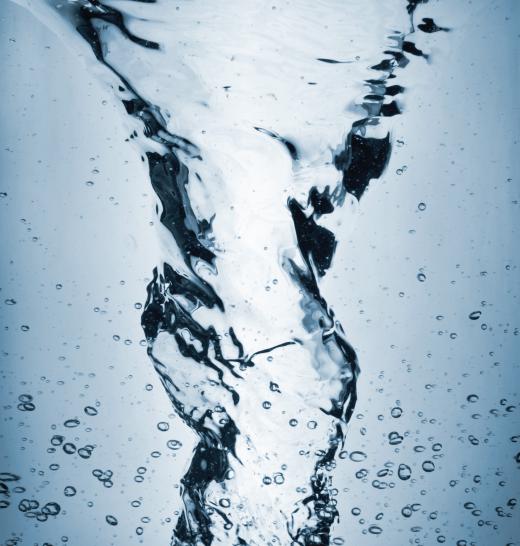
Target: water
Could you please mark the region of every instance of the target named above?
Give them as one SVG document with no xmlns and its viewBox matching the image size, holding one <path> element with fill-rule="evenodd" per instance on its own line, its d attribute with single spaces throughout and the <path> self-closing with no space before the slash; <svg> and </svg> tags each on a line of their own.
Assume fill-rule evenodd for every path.
<svg viewBox="0 0 520 546">
<path fill-rule="evenodd" d="M 6 438 L 13 434 L 9 420 L 18 420 L 22 461 L 9 449 L 3 492 L 9 543 L 129 543 L 188 545 L 324 544 L 487 543 L 498 533 L 503 543 L 514 541 L 516 495 L 514 417 L 516 408 L 515 311 L 506 294 L 516 294 L 516 266 L 512 246 L 517 223 L 510 215 L 517 201 L 512 184 L 510 155 L 501 149 L 501 138 L 491 150 L 495 191 L 500 198 L 493 213 L 487 207 L 488 190 L 481 173 L 467 167 L 468 156 L 478 166 L 482 149 L 470 143 L 469 130 L 439 106 L 447 93 L 451 101 L 472 82 L 458 67 L 483 54 L 479 41 L 471 54 L 458 47 L 473 35 L 468 23 L 489 20 L 503 32 L 503 64 L 515 49 L 505 48 L 516 12 L 513 3 L 493 11 L 483 5 L 448 8 L 444 2 L 376 2 L 229 3 L 197 2 L 21 2 L 63 41 L 36 40 L 36 46 L 81 58 L 81 68 L 69 66 L 70 73 L 102 83 L 88 112 L 81 114 L 90 92 L 71 99 L 62 88 L 68 71 L 60 68 L 47 94 L 61 97 L 39 124 L 52 123 L 69 103 L 71 125 L 51 144 L 41 143 L 31 175 L 36 206 L 21 219 L 32 243 L 43 247 L 43 300 L 60 325 L 46 336 L 44 313 L 25 308 L 23 318 L 5 314 L 10 351 L 6 351 Z M 40 164 L 67 165 L 75 147 L 85 175 L 70 190 L 68 168 L 61 172 L 60 200 L 48 199 Z M 27 284 L 10 275 L 5 303 L 11 310 L 27 304 Z M 54 225 L 46 209 L 54 211 L 71 258 L 52 249 Z M 502 222 L 504 230 L 490 235 L 478 221 L 471 231 L 463 224 L 483 215 Z M 41 361 L 38 375 L 11 367 L 13 360 Z M 26 12 L 14 11 L 23 20 L 12 43 L 25 42 L 24 27 L 35 23 Z M 12 264 L 26 260 L 21 237 L 8 250 Z M 12 215 L 29 206 L 22 193 L 13 205 L 11 189 L 5 196 Z M 474 94 L 468 111 L 482 111 L 480 93 Z M 500 94 L 494 89 L 483 90 L 487 106 Z M 157 375 L 143 370 L 145 351 Z M 514 121 L 509 119 L 502 140 L 513 134 Z M 81 513 L 87 508 L 94 523 L 86 525 Z M 476 232 L 487 246 L 485 251 L 475 245 Z M 159 394 L 159 379 L 173 410 Z M 44 413 L 48 407 L 61 408 L 53 417 Z M 87 382 L 77 395 L 73 381 Z M 122 140 L 133 143 L 107 153 Z M 137 373 L 142 388 L 130 387 Z M 449 79 L 460 73 L 454 92 Z M 86 132 L 70 146 L 76 130 Z M 447 130 L 432 129 L 441 119 Z M 452 69 L 448 52 L 457 52 Z M 90 139 L 99 140 L 97 156 Z"/>
</svg>

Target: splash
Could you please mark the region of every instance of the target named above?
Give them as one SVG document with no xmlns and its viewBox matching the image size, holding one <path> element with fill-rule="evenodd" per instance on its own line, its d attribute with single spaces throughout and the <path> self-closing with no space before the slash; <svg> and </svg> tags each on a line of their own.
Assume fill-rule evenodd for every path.
<svg viewBox="0 0 520 546">
<path fill-rule="evenodd" d="M 339 514 L 333 480 L 336 459 L 344 445 L 347 425 L 356 404 L 357 356 L 333 310 L 320 291 L 320 281 L 333 266 L 334 252 L 371 180 L 381 178 L 391 152 L 389 119 L 401 113 L 400 98 L 405 88 L 392 82 L 413 56 L 428 58 L 413 42 L 413 13 L 422 0 L 375 2 L 303 1 L 296 6 L 248 0 L 223 4 L 209 2 L 49 0 L 26 5 L 56 28 L 67 29 L 69 38 L 89 46 L 103 78 L 114 89 L 133 125 L 129 138 L 137 143 L 156 195 L 165 255 L 153 272 L 142 317 L 148 353 L 176 412 L 199 439 L 182 484 L 183 509 L 171 538 L 174 546 L 297 544 L 305 546 L 341 543 L 332 533 Z M 418 28 L 426 33 L 444 30 L 425 18 Z M 396 12 L 398 21 L 410 27 L 387 33 Z M 361 30 L 356 22 L 360 16 L 373 24 Z"/>
</svg>

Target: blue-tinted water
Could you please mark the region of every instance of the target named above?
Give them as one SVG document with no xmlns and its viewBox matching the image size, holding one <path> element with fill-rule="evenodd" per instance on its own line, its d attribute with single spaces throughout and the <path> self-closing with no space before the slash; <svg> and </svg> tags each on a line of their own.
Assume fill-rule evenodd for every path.
<svg viewBox="0 0 520 546">
<path fill-rule="evenodd" d="M 3 303 L 1 538 L 7 544 L 127 544 L 222 545 L 515 544 L 518 498 L 517 362 L 516 168 L 518 115 L 513 96 L 518 77 L 515 3 L 448 2 L 209 2 L 52 1 L 5 4 L 2 62 L 5 76 L 3 129 Z"/>
</svg>

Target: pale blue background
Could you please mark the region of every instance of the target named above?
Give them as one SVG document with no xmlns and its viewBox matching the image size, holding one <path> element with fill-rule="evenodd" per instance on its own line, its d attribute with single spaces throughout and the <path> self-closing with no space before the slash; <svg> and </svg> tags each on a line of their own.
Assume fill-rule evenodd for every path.
<svg viewBox="0 0 520 546">
<path fill-rule="evenodd" d="M 519 494 L 519 470 L 514 458 L 520 446 L 510 440 L 518 431 L 518 404 L 519 205 L 518 167 L 519 3 L 514 0 L 438 1 L 418 9 L 418 16 L 432 16 L 453 29 L 450 34 L 418 35 L 417 45 L 431 53 L 431 64 L 415 58 L 398 81 L 407 87 L 404 115 L 395 118 L 393 138 L 405 142 L 396 146 L 386 175 L 369 188 L 351 239 L 337 250 L 334 275 L 326 279 L 324 290 L 359 353 L 362 367 L 359 398 L 347 449 L 367 452 L 364 464 L 340 460 L 337 473 L 342 519 L 335 532 L 352 546 L 434 544 L 440 532 L 451 546 L 463 539 L 484 546 L 515 544 L 520 540 L 518 510 L 505 505 Z M 111 95 L 52 33 L 20 7 L 3 2 L 0 11 L 0 58 L 2 80 L 0 191 L 8 194 L 0 202 L 1 253 L 0 470 L 20 474 L 28 493 L 13 496 L 11 508 L 0 510 L 0 542 L 15 534 L 26 544 L 60 544 L 63 536 L 74 546 L 142 543 L 157 546 L 169 544 L 174 513 L 179 507 L 177 484 L 189 457 L 193 439 L 172 411 L 139 341 L 142 337 L 137 308 L 157 253 L 151 191 L 137 151 L 126 143 L 124 116 Z M 91 460 L 46 451 L 52 434 L 63 432 L 63 420 L 78 416 L 82 426 L 65 432 L 76 445 L 98 444 Z M 22 497 L 61 503 L 60 517 L 38 525 L 15 510 Z M 394 474 L 395 489 L 377 490 L 370 484 L 386 461 L 409 463 L 416 479 L 401 483 Z M 93 468 L 114 470 L 114 488 L 107 489 L 90 474 Z M 22 413 L 16 409 L 18 395 L 32 393 L 37 411 Z M 378 513 L 384 513 L 381 537 L 365 532 Z M 395 430 L 406 436 L 397 453 L 388 443 L 388 432 Z M 401 517 L 401 507 L 418 502 L 422 507 L 409 519 Z M 184 442 L 175 458 L 165 444 L 171 437 Z M 86 417 L 82 407 L 100 402 L 98 417 Z M 436 471 L 426 475 L 419 466 L 426 458 L 435 461 Z M 398 399 L 404 411 L 401 419 L 392 419 L 389 412 Z M 366 484 L 353 477 L 361 466 L 370 471 Z M 62 496 L 65 485 L 74 485 L 79 491 L 73 499 Z M 138 466 L 148 467 L 142 484 L 133 480 Z M 442 442 L 441 458 L 433 459 L 432 443 Z M 482 513 L 476 517 L 462 505 L 472 501 Z M 117 528 L 106 525 L 106 513 L 120 519 Z M 168 433 L 156 430 L 159 420 L 171 423 Z M 480 321 L 469 321 L 469 312 L 482 310 Z M 498 517 L 495 508 L 501 506 L 512 517 Z M 416 276 L 422 267 L 427 281 L 419 284 Z M 362 523 L 349 512 L 360 506 Z M 476 404 L 465 401 L 473 392 L 480 397 Z M 426 446 L 424 454 L 412 451 L 417 443 Z M 131 500 L 142 498 L 141 508 L 130 507 Z M 477 447 L 468 442 L 470 434 L 480 439 Z M 3 305 L 7 298 L 15 298 L 17 306 Z M 156 449 L 163 454 L 157 460 L 149 454 Z M 138 525 L 145 529 L 141 538 L 134 531 Z M 54 462 L 61 464 L 57 472 L 48 469 Z"/>
</svg>

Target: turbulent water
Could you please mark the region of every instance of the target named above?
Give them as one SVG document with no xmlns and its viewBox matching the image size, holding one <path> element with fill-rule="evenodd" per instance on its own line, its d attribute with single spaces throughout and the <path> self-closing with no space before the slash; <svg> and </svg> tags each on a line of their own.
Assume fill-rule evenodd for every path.
<svg viewBox="0 0 520 546">
<path fill-rule="evenodd" d="M 99 74 L 114 88 L 134 126 L 129 138 L 136 141 L 155 191 L 164 244 L 164 260 L 154 268 L 142 319 L 149 355 L 177 413 L 199 438 L 182 486 L 183 511 L 174 529 L 172 545 L 246 544 L 252 545 L 277 544 L 328 545 L 338 514 L 333 477 L 337 459 L 345 444 L 346 426 L 355 408 L 358 359 L 345 331 L 320 291 L 320 279 L 332 268 L 335 249 L 371 181 L 381 177 L 391 153 L 390 120 L 401 112 L 399 74 L 414 57 L 426 57 L 413 43 L 416 1 L 369 2 L 317 1 L 275 4 L 257 1 L 227 2 L 116 2 L 51 0 L 31 6 L 63 32 L 63 25 L 70 27 L 69 40 L 83 39 L 103 69 Z M 399 13 L 395 19 L 406 26 L 392 30 L 379 24 L 382 9 Z M 446 31 L 427 18 L 417 27 L 423 32 Z M 358 28 L 360 13 L 368 25 Z"/>
<path fill-rule="evenodd" d="M 21 2 L 89 60 L 88 65 L 113 91 L 124 107 L 129 135 L 147 168 L 156 199 L 163 254 L 159 263 L 149 264 L 152 276 L 141 318 L 148 354 L 176 412 L 197 437 L 197 444 L 181 484 L 183 509 L 173 527 L 172 546 L 247 545 L 313 545 L 344 544 L 348 538 L 334 533 L 342 508 L 338 501 L 335 471 L 348 446 L 347 428 L 357 401 L 356 384 L 360 368 L 347 325 L 341 325 L 334 313 L 334 293 L 326 300 L 320 287 L 323 278 L 334 273 L 335 250 L 345 242 L 363 198 L 385 171 L 394 143 L 391 132 L 396 116 L 407 115 L 402 76 L 410 63 L 429 63 L 432 59 L 416 45 L 416 34 L 450 33 L 450 29 L 428 17 L 416 18 L 416 9 L 429 0 L 264 2 L 257 0 L 175 2 L 171 1 L 34 0 Z M 52 516 L 57 507 L 26 505 L 19 510 Z M 401 464 L 398 477 L 407 481 L 411 469 Z M 369 532 L 378 535 L 382 529 L 374 524 Z"/>
</svg>

